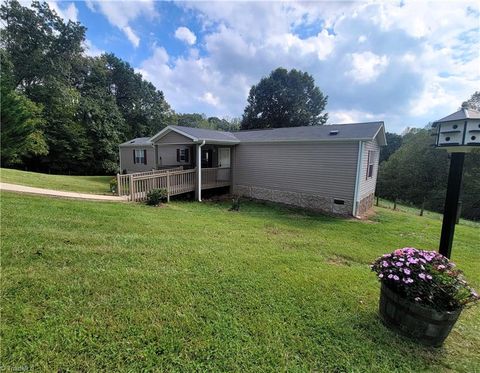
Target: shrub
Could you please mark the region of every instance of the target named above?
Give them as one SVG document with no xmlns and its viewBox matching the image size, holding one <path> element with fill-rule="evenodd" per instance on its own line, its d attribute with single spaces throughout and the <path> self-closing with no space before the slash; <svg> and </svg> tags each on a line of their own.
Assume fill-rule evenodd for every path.
<svg viewBox="0 0 480 373">
<path fill-rule="evenodd" d="M 117 186 L 118 188 L 117 182 L 117 178 L 112 178 L 109 183 L 110 187 L 111 194 L 112 193 L 117 193 Z"/>
<path fill-rule="evenodd" d="M 394 291 L 411 301 L 441 311 L 452 311 L 463 307 L 467 304 L 479 300 L 479 296 L 466 282 L 461 271 L 456 268 L 455 264 L 442 255 L 434 251 L 426 251 L 413 248 L 396 249 L 393 253 L 383 255 L 374 262 L 371 267 L 381 281 Z"/>
<path fill-rule="evenodd" d="M 147 202 L 146 200 L 147 205 L 155 206 L 167 200 L 168 193 L 166 189 L 164 188 L 159 188 L 151 190 L 147 194 Z"/>
</svg>

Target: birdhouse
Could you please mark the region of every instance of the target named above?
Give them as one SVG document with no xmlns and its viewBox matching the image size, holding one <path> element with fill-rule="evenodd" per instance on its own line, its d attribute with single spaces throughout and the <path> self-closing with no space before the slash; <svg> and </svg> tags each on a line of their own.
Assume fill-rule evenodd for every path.
<svg viewBox="0 0 480 373">
<path fill-rule="evenodd" d="M 449 153 L 457 152 L 461 152 L 465 153 L 470 151 L 476 147 L 480 147 L 480 112 L 476 110 L 465 108 L 463 108 L 458 111 L 441 119 L 434 122 L 432 127 L 437 129 L 436 138 L 436 146 L 440 148 L 445 148 Z"/>
</svg>

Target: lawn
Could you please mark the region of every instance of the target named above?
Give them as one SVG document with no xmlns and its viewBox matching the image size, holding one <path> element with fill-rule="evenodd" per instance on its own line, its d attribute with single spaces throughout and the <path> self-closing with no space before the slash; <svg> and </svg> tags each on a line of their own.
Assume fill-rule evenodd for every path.
<svg viewBox="0 0 480 373">
<path fill-rule="evenodd" d="M 112 178 L 112 176 L 72 176 L 45 174 L 33 172 L 29 172 L 12 169 L 0 168 L 0 181 L 7 183 L 18 184 L 27 186 L 68 191 L 83 193 L 104 194 L 110 194 L 109 182 Z"/>
<path fill-rule="evenodd" d="M 358 221 L 304 214 L 298 211 L 256 203 L 243 203 L 240 212 L 230 212 L 224 203 L 173 202 L 162 209 L 126 203 L 99 203 L 24 196 L 3 192 L 1 208 L 2 267 L 1 286 L 1 364 L 3 368 L 25 367 L 42 371 L 240 371 L 245 372 L 312 371 L 339 372 L 478 371 L 480 364 L 480 307 L 466 309 L 442 349 L 421 348 L 384 328 L 377 316 L 379 285 L 367 265 L 382 253 L 404 246 L 435 249 L 441 227 L 438 220 L 380 208 L 371 221 Z M 460 224 L 458 228 L 452 256 L 476 287 L 480 288 L 479 228 Z"/>
</svg>

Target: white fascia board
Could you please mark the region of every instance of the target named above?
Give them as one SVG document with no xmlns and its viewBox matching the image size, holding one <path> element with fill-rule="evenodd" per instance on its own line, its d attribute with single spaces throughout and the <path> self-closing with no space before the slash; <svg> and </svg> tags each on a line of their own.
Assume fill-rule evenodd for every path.
<svg viewBox="0 0 480 373">
<path fill-rule="evenodd" d="M 157 141 L 160 138 L 172 131 L 173 131 L 190 139 L 195 142 L 199 140 L 198 138 L 194 137 L 189 134 L 185 133 L 185 132 L 170 126 L 167 126 L 159 132 L 150 138 L 150 141 L 153 142 Z"/>
</svg>

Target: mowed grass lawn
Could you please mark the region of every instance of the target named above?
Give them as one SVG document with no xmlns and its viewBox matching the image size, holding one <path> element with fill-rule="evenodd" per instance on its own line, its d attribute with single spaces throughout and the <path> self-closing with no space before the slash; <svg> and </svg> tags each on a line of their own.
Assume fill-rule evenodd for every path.
<svg viewBox="0 0 480 373">
<path fill-rule="evenodd" d="M 126 203 L 98 203 L 19 195 L 3 192 L 1 208 L 1 308 L 1 364 L 4 370 L 22 367 L 42 371 L 222 371 L 257 372 L 302 371 L 339 372 L 478 371 L 480 367 L 480 306 L 465 310 L 443 348 L 435 349 L 421 347 L 386 330 L 377 316 L 379 285 L 369 267 L 370 262 L 383 253 L 405 246 L 433 249 L 437 247 L 440 228 L 438 220 L 382 209 L 369 221 L 357 221 L 311 215 L 275 206 L 244 202 L 240 212 L 230 212 L 226 203 L 173 202 L 162 209 Z M 476 287 L 480 288 L 479 226 L 458 225 L 452 257 Z"/>
<path fill-rule="evenodd" d="M 12 169 L 0 168 L 0 181 L 7 183 L 16 184 L 34 187 L 59 190 L 64 191 L 69 191 L 82 193 L 105 194 L 111 194 L 110 191 L 109 182 L 113 176 L 79 176 L 57 175 L 23 171 Z"/>
</svg>

